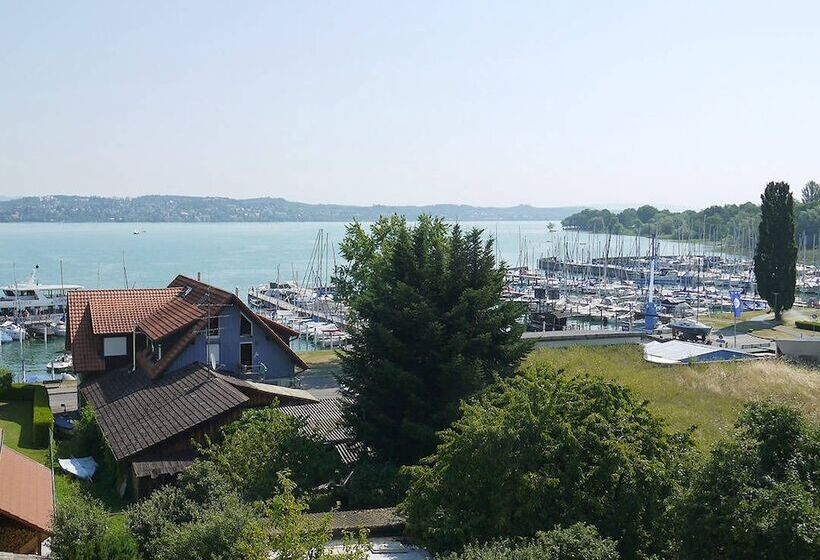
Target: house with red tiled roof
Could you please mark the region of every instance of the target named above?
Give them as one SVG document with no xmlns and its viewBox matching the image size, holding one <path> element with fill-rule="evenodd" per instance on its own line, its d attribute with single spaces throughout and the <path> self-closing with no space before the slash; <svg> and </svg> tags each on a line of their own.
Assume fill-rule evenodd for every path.
<svg viewBox="0 0 820 560">
<path fill-rule="evenodd" d="M 69 293 L 66 346 L 72 352 L 75 372 L 80 376 L 80 391 L 85 401 L 93 406 L 102 434 L 133 493 L 140 496 L 191 464 L 195 455 L 192 443 L 214 435 L 223 425 L 239 417 L 243 408 L 270 404 L 275 400 L 287 406 L 317 401 L 310 393 L 288 387 L 296 371 L 308 368 L 288 344 L 297 332 L 253 312 L 237 295 L 184 276 L 178 276 L 164 289 L 82 290 Z"/>
<path fill-rule="evenodd" d="M 0 429 L 0 552 L 6 552 L 22 554 L 40 554 L 42 542 L 51 534 L 51 524 L 54 504 L 53 481 L 50 469 L 3 444 L 3 433 Z"/>
</svg>

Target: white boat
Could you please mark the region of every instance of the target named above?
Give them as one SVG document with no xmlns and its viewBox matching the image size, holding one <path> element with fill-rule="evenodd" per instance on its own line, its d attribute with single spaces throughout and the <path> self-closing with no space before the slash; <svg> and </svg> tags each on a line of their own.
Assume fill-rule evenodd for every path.
<svg viewBox="0 0 820 560">
<path fill-rule="evenodd" d="M 9 320 L 4 322 L 0 326 L 0 331 L 10 336 L 12 340 L 18 341 L 27 337 L 27 333 L 24 327 L 20 326 Z"/>
<path fill-rule="evenodd" d="M 68 291 L 83 289 L 81 285 L 65 284 L 40 284 L 37 278 L 39 267 L 35 267 L 28 280 L 21 282 L 16 282 L 0 288 L 0 316 L 9 316 L 29 317 L 33 319 L 44 316 L 58 319 L 66 313 Z"/>
<path fill-rule="evenodd" d="M 73 362 L 71 354 L 66 353 L 62 353 L 57 355 L 54 359 L 48 362 L 46 366 L 47 371 L 51 373 L 62 373 L 70 371 L 73 369 Z"/>
<path fill-rule="evenodd" d="M 55 333 L 54 331 L 55 336 L 60 336 L 65 337 L 67 332 L 66 322 L 61 320 L 56 323 L 55 328 Z"/>
<path fill-rule="evenodd" d="M 14 339 L 12 338 L 11 334 L 3 330 L 0 330 L 0 343 L 5 344 L 13 342 Z"/>
</svg>

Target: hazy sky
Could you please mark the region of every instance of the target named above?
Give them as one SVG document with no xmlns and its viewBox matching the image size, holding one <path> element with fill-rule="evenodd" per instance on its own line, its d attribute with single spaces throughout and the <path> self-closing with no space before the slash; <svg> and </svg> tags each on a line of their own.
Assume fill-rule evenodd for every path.
<svg viewBox="0 0 820 560">
<path fill-rule="evenodd" d="M 118 195 L 161 193 L 246 197 L 275 196 L 310 202 L 417 204 L 444 202 L 496 205 L 527 203 L 542 206 L 645 202 L 700 207 L 713 203 L 756 200 L 767 180 L 784 178 L 797 190 L 810 178 L 820 178 L 820 2 L 508 2 L 270 2 L 37 2 L 0 0 L 0 196 L 52 193 Z"/>
</svg>

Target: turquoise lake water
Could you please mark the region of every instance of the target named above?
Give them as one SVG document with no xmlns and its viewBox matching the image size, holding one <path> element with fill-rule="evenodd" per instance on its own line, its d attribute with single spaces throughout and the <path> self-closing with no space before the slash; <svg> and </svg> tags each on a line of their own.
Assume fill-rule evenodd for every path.
<svg viewBox="0 0 820 560">
<path fill-rule="evenodd" d="M 333 248 L 344 236 L 346 224 L 339 222 L 301 222 L 297 223 L 219 223 L 197 224 L 165 223 L 130 224 L 124 223 L 80 224 L 0 224 L 0 286 L 27 278 L 35 265 L 39 265 L 39 282 L 44 283 L 60 283 L 60 261 L 62 266 L 64 282 L 92 288 L 121 288 L 125 287 L 124 260 L 129 287 L 165 287 L 178 273 L 194 276 L 199 272 L 203 281 L 231 291 L 238 288 L 243 297 L 249 287 L 276 280 L 302 279 L 308 269 L 318 232 L 322 230 Z M 476 226 L 498 239 L 498 255 L 510 265 L 529 264 L 533 267 L 538 256 L 558 254 L 567 247 L 583 247 L 595 256 L 602 255 L 607 236 L 573 232 L 548 232 L 547 222 L 462 222 L 465 228 Z M 43 373 L 45 364 L 62 346 L 62 339 L 56 339 L 47 345 L 37 341 L 25 343 L 23 350 L 27 371 Z M 19 372 L 21 368 L 19 344 L 0 347 L 0 365 Z M 609 254 L 634 254 L 636 238 L 612 235 Z M 662 254 L 686 252 L 689 246 L 664 241 L 661 245 Z M 647 251 L 649 244 L 647 239 L 637 239 L 640 250 Z M 560 224 L 553 222 L 555 229 L 560 231 Z M 133 235 L 135 229 L 142 233 Z"/>
</svg>

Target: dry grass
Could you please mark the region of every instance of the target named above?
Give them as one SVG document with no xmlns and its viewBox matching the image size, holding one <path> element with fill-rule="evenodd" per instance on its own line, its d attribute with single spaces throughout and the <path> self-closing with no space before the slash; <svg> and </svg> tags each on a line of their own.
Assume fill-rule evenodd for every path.
<svg viewBox="0 0 820 560">
<path fill-rule="evenodd" d="M 820 370 L 795 365 L 779 360 L 768 360 L 756 362 L 719 363 L 698 365 L 660 366 L 643 361 L 641 346 L 581 347 L 536 350 L 527 358 L 526 365 L 546 364 L 573 374 L 587 373 L 616 381 L 630 388 L 641 398 L 648 400 L 651 409 L 667 419 L 672 429 L 681 430 L 696 425 L 695 436 L 700 446 L 708 446 L 731 431 L 737 414 L 744 402 L 756 399 L 769 398 L 795 405 L 802 409 L 815 421 L 820 421 Z"/>
</svg>

